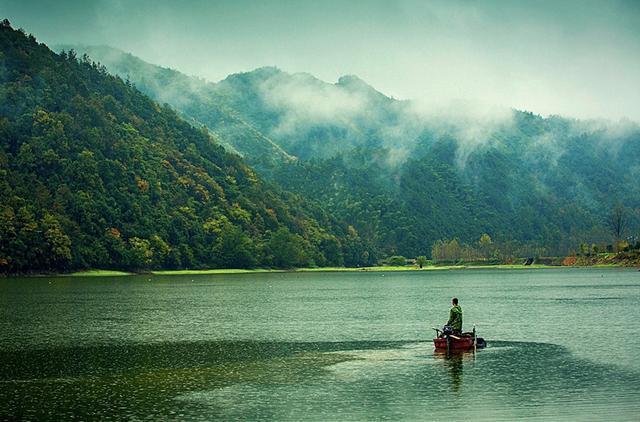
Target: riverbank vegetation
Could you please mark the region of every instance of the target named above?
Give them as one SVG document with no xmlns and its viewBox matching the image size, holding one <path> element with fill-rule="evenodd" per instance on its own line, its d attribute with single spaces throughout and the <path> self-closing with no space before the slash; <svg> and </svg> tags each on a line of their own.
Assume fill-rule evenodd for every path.
<svg viewBox="0 0 640 422">
<path fill-rule="evenodd" d="M 566 255 L 582 241 L 607 242 L 612 229 L 607 217 L 613 207 L 622 211 L 628 234 L 640 230 L 640 188 L 637 162 L 640 158 L 640 129 L 632 122 L 600 122 L 569 119 L 558 116 L 543 117 L 533 113 L 514 110 L 478 110 L 471 105 L 459 104 L 454 109 L 422 113 L 419 104 L 388 97 L 354 75 L 341 77 L 336 83 L 327 83 L 308 74 L 293 74 L 271 67 L 231 75 L 216 84 L 145 62 L 130 54 L 112 48 L 79 46 L 79 50 L 102 62 L 112 72 L 131 79 L 139 89 L 158 101 L 167 102 L 181 112 L 219 135 L 222 144 L 238 152 L 262 177 L 321 205 L 328 214 L 352 226 L 365 246 L 370 265 L 393 256 L 429 256 L 433 243 L 439 239 L 454 239 L 473 246 L 484 232 L 489 234 L 501 258 Z M 345 101 L 354 106 L 346 110 L 338 104 Z"/>
<path fill-rule="evenodd" d="M 490 265 L 468 264 L 464 265 L 426 265 L 421 268 L 417 265 L 391 266 L 386 265 L 370 267 L 329 267 L 297 268 L 285 270 L 281 269 L 266 269 L 262 268 L 250 269 L 205 269 L 183 270 L 160 270 L 141 273 L 132 273 L 104 270 L 94 270 L 82 271 L 66 274 L 56 274 L 60 276 L 82 277 L 86 276 L 91 277 L 103 277 L 144 274 L 162 276 L 207 275 L 241 274 L 297 272 L 303 273 L 312 272 L 374 272 L 378 273 L 391 272 L 424 271 L 435 271 L 489 269 L 507 270 L 530 269 L 556 268 L 559 266 L 555 266 L 540 264 L 526 265 L 520 264 L 500 264 Z"/>
<path fill-rule="evenodd" d="M 297 268 L 429 268 L 437 266 L 561 264 L 563 259 L 542 256 L 564 256 L 582 239 L 604 240 L 610 230 L 619 237 L 640 228 L 640 211 L 637 164 L 640 154 L 640 131 L 634 125 L 610 128 L 556 117 L 543 117 L 508 109 L 504 120 L 488 128 L 477 121 L 447 121 L 416 113 L 411 104 L 388 97 L 354 76 L 344 77 L 332 85 L 308 75 L 292 75 L 270 67 L 231 76 L 215 85 L 145 63 L 129 55 L 111 55 L 110 69 L 70 50 L 56 54 L 23 30 L 14 30 L 6 19 L 0 28 L 0 273 L 71 273 L 94 268 L 139 273 L 155 271 L 286 270 Z M 308 105 L 328 94 L 358 100 L 364 107 L 347 114 L 332 111 L 321 123 L 312 115 L 292 115 L 287 88 L 309 92 Z M 481 138 L 467 139 L 461 127 L 481 127 Z M 618 203 L 607 225 L 603 219 L 615 198 Z M 266 85 L 280 101 L 270 101 L 262 95 Z M 617 148 L 603 148 L 615 133 Z"/>
</svg>

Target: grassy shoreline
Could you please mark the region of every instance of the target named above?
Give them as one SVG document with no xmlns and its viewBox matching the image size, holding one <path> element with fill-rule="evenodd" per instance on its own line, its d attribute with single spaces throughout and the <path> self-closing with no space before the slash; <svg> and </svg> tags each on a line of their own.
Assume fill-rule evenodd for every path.
<svg viewBox="0 0 640 422">
<path fill-rule="evenodd" d="M 424 271 L 428 272 L 435 271 L 470 270 L 485 269 L 499 269 L 503 270 L 569 268 L 565 267 L 537 264 L 530 265 L 514 264 L 496 264 L 494 265 L 449 265 L 437 266 L 433 265 L 425 266 L 422 269 L 416 266 L 387 266 L 365 267 L 349 268 L 351 267 L 324 267 L 308 268 L 286 269 L 204 269 L 182 270 L 165 270 L 151 271 L 144 273 L 123 272 L 119 271 L 97 270 L 83 271 L 66 274 L 59 274 L 60 276 L 77 277 L 89 276 L 93 277 L 108 276 L 141 275 L 154 275 L 163 276 L 186 275 L 214 275 L 237 274 L 268 273 L 342 272 L 404 272 L 411 271 L 415 272 Z"/>
<path fill-rule="evenodd" d="M 548 269 L 569 268 L 626 268 L 630 267 L 619 263 L 597 263 L 589 265 L 576 265 L 564 266 L 541 264 L 524 265 L 520 264 L 458 265 L 426 265 L 422 269 L 415 265 L 399 266 L 386 266 L 364 267 L 322 267 L 287 269 L 268 269 L 264 268 L 250 269 L 210 269 L 162 270 L 142 272 L 132 272 L 113 270 L 104 270 L 96 269 L 67 273 L 35 274 L 23 274 L 7 276 L 30 277 L 107 277 L 143 275 L 166 276 L 191 275 L 220 275 L 266 273 L 347 272 L 415 272 L 424 271 L 428 272 L 437 271 L 482 270 L 492 269 L 503 270 Z M 8 277 L 5 275 L 0 275 L 0 277 Z"/>
</svg>

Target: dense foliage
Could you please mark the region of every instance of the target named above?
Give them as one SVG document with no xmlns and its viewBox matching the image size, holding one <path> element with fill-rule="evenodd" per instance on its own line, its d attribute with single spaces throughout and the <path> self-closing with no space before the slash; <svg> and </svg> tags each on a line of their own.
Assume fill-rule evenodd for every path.
<svg viewBox="0 0 640 422">
<path fill-rule="evenodd" d="M 352 225 L 366 246 L 368 254 L 377 259 L 397 254 L 407 256 L 428 255 L 435 241 L 456 238 L 471 245 L 485 232 L 508 254 L 564 254 L 576 249 L 581 242 L 612 243 L 615 239 L 608 225 L 608 215 L 617 203 L 626 209 L 626 237 L 639 233 L 640 223 L 640 129 L 630 122 L 588 122 L 555 117 L 545 118 L 529 113 L 510 110 L 492 110 L 460 103 L 451 110 L 422 112 L 416 104 L 387 98 L 354 76 L 343 77 L 335 84 L 327 84 L 303 73 L 291 75 L 272 67 L 230 76 L 218 84 L 208 84 L 171 70 L 155 67 L 116 50 L 87 48 L 87 52 L 133 82 L 152 97 L 168 101 L 182 113 L 218 132 L 225 126 L 221 114 L 232 115 L 244 125 L 230 125 L 225 139 L 267 178 L 322 205 L 331 215 Z M 275 143 L 279 147 L 265 159 L 265 153 Z M 249 139 L 241 133 L 259 134 Z M 298 160 L 287 160 L 281 151 Z"/>
<path fill-rule="evenodd" d="M 640 227 L 640 131 L 634 123 L 579 121 L 510 110 L 494 111 L 462 104 L 443 110 L 421 110 L 417 104 L 386 97 L 353 75 L 329 85 L 307 74 L 288 74 L 272 67 L 234 75 L 214 84 L 153 65 L 108 47 L 78 49 L 91 55 L 78 59 L 73 51 L 56 55 L 27 35 L 3 23 L 0 43 L 0 186 L 0 271 L 7 272 L 103 267 L 136 269 L 155 268 L 338 265 L 371 265 L 391 256 L 430 256 L 436 260 L 489 259 L 476 245 L 483 234 L 492 240 L 492 257 L 564 254 L 583 244 L 612 244 L 625 239 L 633 243 Z M 625 220 L 614 229 L 609 220 L 614 208 Z"/>
<path fill-rule="evenodd" d="M 144 269 L 149 268 L 293 266 L 359 264 L 361 243 L 354 229 L 338 223 L 322 210 L 306 203 L 301 197 L 281 191 L 262 181 L 237 155 L 226 152 L 204 128 L 196 128 L 181 118 L 169 106 L 160 106 L 120 78 L 109 75 L 106 69 L 85 57 L 79 60 L 73 51 L 56 55 L 33 37 L 13 29 L 6 20 L 0 27 L 0 272 L 53 271 L 87 268 Z"/>
</svg>

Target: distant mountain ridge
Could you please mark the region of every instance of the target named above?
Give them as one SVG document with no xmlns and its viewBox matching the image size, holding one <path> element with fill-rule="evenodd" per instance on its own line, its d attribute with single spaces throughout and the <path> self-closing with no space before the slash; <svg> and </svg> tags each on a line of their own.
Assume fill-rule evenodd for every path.
<svg viewBox="0 0 640 422">
<path fill-rule="evenodd" d="M 322 205 L 328 213 L 352 224 L 365 241 L 373 245 L 379 256 L 428 254 L 436 240 L 456 238 L 473 244 L 484 232 L 506 245 L 511 243 L 525 253 L 565 254 L 583 242 L 611 242 L 607 217 L 615 203 L 626 207 L 629 233 L 637 233 L 640 222 L 640 131 L 637 124 L 581 121 L 553 116 L 546 119 L 531 113 L 459 103 L 446 108 L 423 108 L 416 102 L 395 100 L 382 94 L 355 76 L 345 76 L 332 85 L 307 74 L 289 74 L 276 68 L 262 68 L 249 72 L 234 74 L 215 84 L 177 74 L 168 79 L 157 66 L 140 72 L 119 54 L 108 58 L 89 48 L 80 49 L 154 98 L 166 101 L 186 116 L 205 124 L 244 156 L 265 177 Z M 210 118 L 222 113 L 249 125 L 226 125 L 225 120 Z M 174 89 L 171 80 L 179 80 L 190 89 Z M 264 148 L 266 138 L 280 149 Z"/>
<path fill-rule="evenodd" d="M 257 156 L 266 157 L 277 162 L 295 160 L 292 156 L 245 121 L 232 109 L 226 106 L 211 84 L 201 79 L 187 76 L 177 71 L 150 64 L 128 53 L 106 46 L 81 46 L 61 45 L 54 48 L 59 51 L 75 49 L 79 54 L 88 54 L 93 58 L 100 57 L 100 63 L 104 64 L 111 72 L 120 76 L 124 79 L 134 81 L 138 89 L 150 96 L 160 103 L 169 103 L 183 113 L 183 117 L 197 124 L 206 125 L 219 142 L 230 150 L 236 152 L 242 156 Z"/>
</svg>

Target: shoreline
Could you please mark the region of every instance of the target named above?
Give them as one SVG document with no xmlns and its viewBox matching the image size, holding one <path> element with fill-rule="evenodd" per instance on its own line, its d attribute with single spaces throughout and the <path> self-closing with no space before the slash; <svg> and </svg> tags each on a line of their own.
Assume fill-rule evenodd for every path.
<svg viewBox="0 0 640 422">
<path fill-rule="evenodd" d="M 278 273 L 341 272 L 419 272 L 477 270 L 486 270 L 490 269 L 501 270 L 510 270 L 576 268 L 634 268 L 623 265 L 612 263 L 605 264 L 561 266 L 557 265 L 535 264 L 530 265 L 516 264 L 470 265 L 429 265 L 422 268 L 415 266 L 387 266 L 365 267 L 328 267 L 281 269 L 267 269 L 263 268 L 251 269 L 209 269 L 163 270 L 140 272 L 133 272 L 113 270 L 102 270 L 96 269 L 66 273 L 0 275 L 1 278 L 24 277 L 67 277 L 71 278 L 80 277 L 107 277 L 130 276 L 168 276 L 191 275 L 216 275 Z"/>
</svg>

